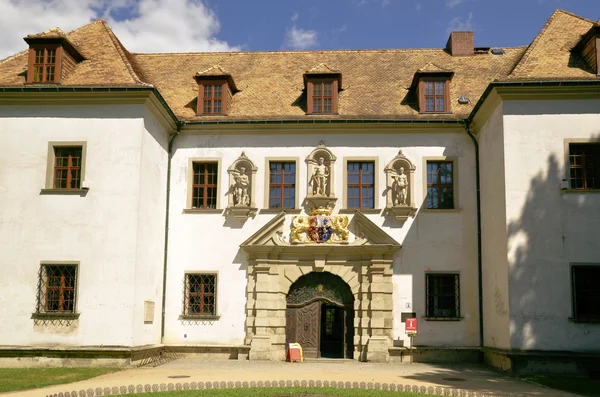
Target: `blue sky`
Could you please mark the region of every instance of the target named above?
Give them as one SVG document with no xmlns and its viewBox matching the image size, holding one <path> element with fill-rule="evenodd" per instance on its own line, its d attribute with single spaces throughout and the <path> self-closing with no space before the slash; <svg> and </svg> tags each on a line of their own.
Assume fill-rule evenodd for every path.
<svg viewBox="0 0 600 397">
<path fill-rule="evenodd" d="M 529 44 L 555 9 L 560 8 L 593 20 L 600 18 L 600 7 L 597 0 L 308 0 L 302 2 L 287 0 L 0 0 L 0 59 L 25 49 L 24 36 L 58 26 L 67 32 L 98 18 L 105 18 L 126 47 L 133 52 L 243 51 L 302 49 L 413 48 L 439 48 L 445 45 L 449 32 L 453 30 L 474 30 L 476 46 L 516 46 Z"/>
</svg>

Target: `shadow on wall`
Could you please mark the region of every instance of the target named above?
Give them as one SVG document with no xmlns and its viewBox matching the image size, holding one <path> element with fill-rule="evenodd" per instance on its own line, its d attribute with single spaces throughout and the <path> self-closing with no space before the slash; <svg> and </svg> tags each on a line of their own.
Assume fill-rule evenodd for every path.
<svg viewBox="0 0 600 397">
<path fill-rule="evenodd" d="M 570 163 L 562 164 L 569 160 L 550 155 L 547 159 L 546 170 L 540 171 L 531 179 L 522 208 L 518 217 L 507 215 L 508 265 L 511 347 L 515 349 L 532 350 L 546 350 L 599 351 L 600 341 L 597 336 L 600 331 L 600 324 L 578 324 L 569 319 L 575 316 L 573 294 L 572 266 L 577 263 L 586 264 L 594 263 L 600 264 L 600 244 L 597 232 L 600 228 L 600 195 L 581 191 L 562 189 L 562 179 L 567 177 Z M 509 185 L 506 194 L 508 208 L 512 197 L 519 197 L 519 186 Z"/>
</svg>

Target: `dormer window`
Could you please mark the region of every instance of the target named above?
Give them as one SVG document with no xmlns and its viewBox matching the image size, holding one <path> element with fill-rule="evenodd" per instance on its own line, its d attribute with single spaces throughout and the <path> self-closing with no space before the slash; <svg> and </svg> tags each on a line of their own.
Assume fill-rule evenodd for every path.
<svg viewBox="0 0 600 397">
<path fill-rule="evenodd" d="M 439 67 L 430 63 L 420 69 L 415 74 L 410 89 L 415 91 L 418 101 L 419 112 L 424 113 L 444 113 L 451 112 L 450 101 L 450 80 L 454 74 L 453 72 Z"/>
<path fill-rule="evenodd" d="M 447 97 L 448 93 L 448 87 L 449 83 L 447 79 L 437 79 L 435 80 L 424 78 L 419 82 L 419 97 L 420 109 L 424 109 L 423 112 L 449 112 Z"/>
<path fill-rule="evenodd" d="M 233 94 L 238 91 L 231 75 L 223 70 L 218 64 L 204 71 L 197 73 L 194 77 L 198 84 L 198 92 L 197 115 L 206 116 L 222 116 L 228 114 L 231 106 Z"/>
<path fill-rule="evenodd" d="M 56 70 L 57 48 L 40 48 L 36 49 L 32 49 L 35 53 L 33 67 L 33 82 L 57 82 L 56 79 L 57 75 Z"/>
<path fill-rule="evenodd" d="M 29 57 L 27 79 L 27 83 L 52 83 L 59 84 L 66 75 L 74 69 L 78 62 L 84 59 L 77 48 L 74 43 L 70 41 L 67 35 L 59 29 L 57 28 L 38 34 L 29 35 L 23 39 L 29 44 Z"/>
<path fill-rule="evenodd" d="M 308 113 L 321 114 L 331 114 L 337 112 L 337 99 L 335 94 L 337 94 L 337 80 L 329 79 L 322 80 L 316 79 L 308 81 L 308 101 L 310 104 Z"/>
<path fill-rule="evenodd" d="M 223 114 L 223 107 L 224 99 L 223 95 L 225 82 L 219 82 L 211 83 L 207 82 L 202 84 L 201 83 L 203 92 L 202 103 L 202 114 L 207 115 L 219 115 Z"/>
<path fill-rule="evenodd" d="M 304 74 L 307 97 L 307 114 L 337 114 L 338 93 L 341 85 L 341 73 L 324 64 L 319 65 Z"/>
</svg>

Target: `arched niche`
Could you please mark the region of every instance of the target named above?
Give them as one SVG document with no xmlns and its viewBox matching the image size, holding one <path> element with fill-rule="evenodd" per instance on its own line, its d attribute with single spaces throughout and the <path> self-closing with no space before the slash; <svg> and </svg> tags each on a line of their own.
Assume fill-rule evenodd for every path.
<svg viewBox="0 0 600 397">
<path fill-rule="evenodd" d="M 232 163 L 228 169 L 229 180 L 228 201 L 227 213 L 241 220 L 245 220 L 256 213 L 255 194 L 255 185 L 257 168 L 251 160 L 243 153 Z"/>
<path fill-rule="evenodd" d="M 416 168 L 414 164 L 399 150 L 398 155 L 393 158 L 387 165 L 384 170 L 386 175 L 387 193 L 386 207 L 389 212 L 393 213 L 397 220 L 404 221 L 410 216 L 414 216 L 416 211 L 414 195 L 414 175 Z"/>
<path fill-rule="evenodd" d="M 336 200 L 334 188 L 334 180 L 336 156 L 322 142 L 309 154 L 305 160 L 307 167 L 307 200 L 314 208 L 325 207 L 334 208 Z"/>
</svg>

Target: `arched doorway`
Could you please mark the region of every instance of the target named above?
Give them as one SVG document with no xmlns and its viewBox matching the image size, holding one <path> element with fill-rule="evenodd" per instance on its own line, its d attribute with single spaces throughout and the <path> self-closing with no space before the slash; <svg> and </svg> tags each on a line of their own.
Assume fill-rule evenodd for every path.
<svg viewBox="0 0 600 397">
<path fill-rule="evenodd" d="M 325 357 L 330 358 L 353 358 L 354 322 L 354 297 L 348 284 L 339 276 L 326 272 L 311 272 L 301 277 L 292 284 L 286 297 L 286 337 L 287 343 L 295 342 L 300 343 L 303 349 L 304 357 L 309 358 Z"/>
</svg>

